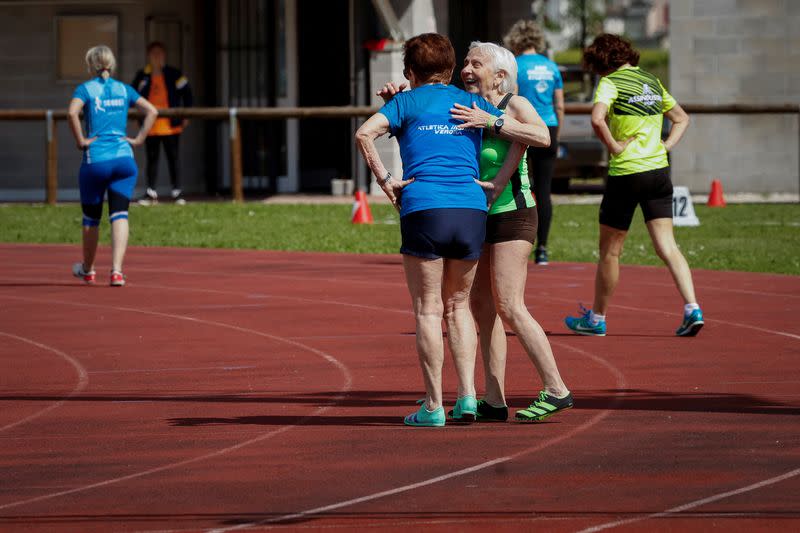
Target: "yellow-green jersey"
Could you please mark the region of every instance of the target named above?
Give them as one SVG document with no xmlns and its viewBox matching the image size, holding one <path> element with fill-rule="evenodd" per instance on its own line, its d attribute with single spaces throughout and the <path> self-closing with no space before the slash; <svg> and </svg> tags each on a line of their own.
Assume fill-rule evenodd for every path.
<svg viewBox="0 0 800 533">
<path fill-rule="evenodd" d="M 623 67 L 600 79 L 593 102 L 607 104 L 610 131 L 615 140 L 621 141 L 633 137 L 634 139 L 621 154 L 610 157 L 609 176 L 625 175 L 663 168 L 668 166 L 667 152 L 661 141 L 663 115 L 676 105 L 675 99 L 670 95 L 656 76 L 637 67 Z"/>
</svg>

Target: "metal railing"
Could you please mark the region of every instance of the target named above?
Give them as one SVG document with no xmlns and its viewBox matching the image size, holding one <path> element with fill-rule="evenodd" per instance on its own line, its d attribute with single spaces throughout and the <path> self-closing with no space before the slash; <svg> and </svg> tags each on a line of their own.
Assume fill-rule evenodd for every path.
<svg viewBox="0 0 800 533">
<path fill-rule="evenodd" d="M 342 106 L 338 107 L 243 107 L 237 108 L 211 107 L 178 108 L 159 111 L 160 117 L 227 121 L 229 125 L 230 166 L 232 197 L 235 202 L 244 202 L 240 120 L 274 120 L 314 118 L 323 119 L 366 117 L 378 111 L 377 107 Z M 46 133 L 46 156 L 45 175 L 46 203 L 52 205 L 57 202 L 58 181 L 57 168 L 57 122 L 67 120 L 67 111 L 63 109 L 56 110 L 40 109 L 0 109 L 0 121 L 44 121 Z M 798 179 L 800 183 L 800 105 L 791 103 L 775 104 L 687 104 L 682 106 L 689 114 L 795 114 L 798 118 Z M 590 114 L 591 104 L 566 104 L 565 114 Z M 139 114 L 132 110 L 129 117 L 136 118 Z"/>
</svg>

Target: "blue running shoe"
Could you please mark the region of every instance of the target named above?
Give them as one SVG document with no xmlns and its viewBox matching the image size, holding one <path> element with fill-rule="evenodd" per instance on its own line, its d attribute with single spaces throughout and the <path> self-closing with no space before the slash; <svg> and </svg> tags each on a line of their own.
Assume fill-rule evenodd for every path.
<svg viewBox="0 0 800 533">
<path fill-rule="evenodd" d="M 587 309 L 581 305 L 580 308 L 581 317 L 565 317 L 565 325 L 572 331 L 580 335 L 593 336 L 606 336 L 606 323 L 604 320 L 595 325 L 592 324 L 590 318 L 591 310 Z"/>
<path fill-rule="evenodd" d="M 405 417 L 404 422 L 406 425 L 418 427 L 441 427 L 445 426 L 445 414 L 444 409 L 440 407 L 433 411 L 428 411 L 423 404 L 418 411 Z"/>
<path fill-rule="evenodd" d="M 704 324 L 703 312 L 699 308 L 694 310 L 689 314 L 684 315 L 683 321 L 679 328 L 676 331 L 676 335 L 690 337 L 696 336 Z"/>
</svg>

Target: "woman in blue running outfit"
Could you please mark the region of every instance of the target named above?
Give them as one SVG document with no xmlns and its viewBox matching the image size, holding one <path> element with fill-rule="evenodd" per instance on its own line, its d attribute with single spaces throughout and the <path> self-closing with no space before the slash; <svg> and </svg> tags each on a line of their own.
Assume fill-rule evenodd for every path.
<svg viewBox="0 0 800 533">
<path fill-rule="evenodd" d="M 73 265 L 73 275 L 88 284 L 94 283 L 96 275 L 94 265 L 99 235 L 99 223 L 102 216 L 103 197 L 108 194 L 109 213 L 112 241 L 112 265 L 110 286 L 123 286 L 125 282 L 122 266 L 128 240 L 128 207 L 136 182 L 138 171 L 131 148 L 142 145 L 158 114 L 156 108 L 129 86 L 111 77 L 116 65 L 113 53 L 107 46 L 99 45 L 88 50 L 85 58 L 89 71 L 96 76 L 76 88 L 69 106 L 68 115 L 70 128 L 78 146 L 84 153 L 79 175 L 79 185 L 83 216 L 83 261 Z M 138 135 L 133 138 L 126 136 L 128 109 L 134 105 L 146 115 Z M 83 133 L 80 122 L 81 111 L 84 115 L 87 137 Z"/>
<path fill-rule="evenodd" d="M 356 143 L 383 190 L 400 212 L 403 263 L 416 321 L 416 344 L 426 389 L 426 399 L 420 409 L 405 418 L 405 424 L 413 426 L 445 426 L 445 414 L 442 404 L 442 371 L 444 351 L 441 325 L 443 318 L 447 326 L 447 338 L 458 376 L 458 394 L 453 417 L 463 421 L 475 420 L 477 406 L 474 382 L 474 368 L 477 345 L 475 326 L 469 307 L 469 294 L 486 231 L 487 197 L 479 181 L 478 159 L 482 141 L 480 128 L 461 128 L 461 121 L 451 118 L 450 111 L 455 102 L 470 108 L 474 105 L 496 117 L 503 114 L 480 96 L 473 95 L 449 85 L 455 66 L 455 52 L 449 40 L 442 35 L 429 33 L 413 37 L 404 44 L 404 75 L 410 81 L 411 90 L 398 93 L 362 125 L 356 135 Z M 381 161 L 374 140 L 388 133 L 397 138 L 403 164 L 404 180 L 394 178 Z M 509 165 L 504 175 L 507 182 L 516 165 Z M 491 190 L 493 183 L 484 188 Z"/>
</svg>

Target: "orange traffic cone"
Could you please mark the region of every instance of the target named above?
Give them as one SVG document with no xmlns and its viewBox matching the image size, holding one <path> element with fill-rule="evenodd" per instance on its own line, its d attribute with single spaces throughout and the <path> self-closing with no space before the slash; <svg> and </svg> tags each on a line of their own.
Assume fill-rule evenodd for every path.
<svg viewBox="0 0 800 533">
<path fill-rule="evenodd" d="M 726 205 L 723 194 L 723 188 L 720 179 L 714 179 L 711 185 L 711 189 L 707 203 L 707 206 L 712 207 L 725 207 Z"/>
<path fill-rule="evenodd" d="M 361 190 L 355 191 L 355 200 L 353 205 L 351 222 L 354 224 L 373 224 L 373 218 L 367 200 L 365 192 Z"/>
</svg>

